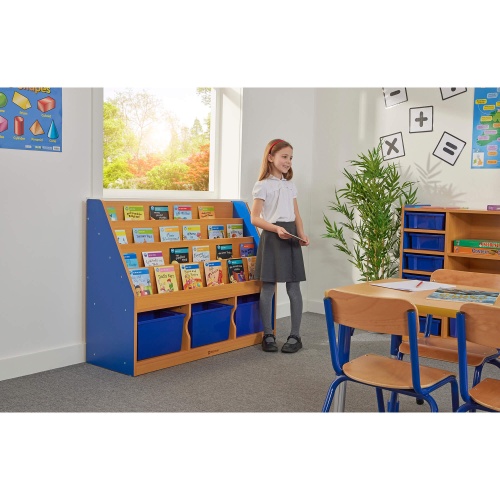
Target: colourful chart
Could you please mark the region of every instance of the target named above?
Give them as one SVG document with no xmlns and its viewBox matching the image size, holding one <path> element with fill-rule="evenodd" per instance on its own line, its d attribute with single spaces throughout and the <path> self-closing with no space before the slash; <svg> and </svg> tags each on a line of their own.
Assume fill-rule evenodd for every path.
<svg viewBox="0 0 500 500">
<path fill-rule="evenodd" d="M 62 88 L 0 88 L 0 148 L 9 149 L 19 149 L 35 151 L 56 152 L 62 152 Z"/>
<path fill-rule="evenodd" d="M 499 154 L 500 138 L 500 87 L 498 88 L 476 88 L 474 94 L 473 130 L 471 168 L 500 168 L 500 158 Z"/>
</svg>

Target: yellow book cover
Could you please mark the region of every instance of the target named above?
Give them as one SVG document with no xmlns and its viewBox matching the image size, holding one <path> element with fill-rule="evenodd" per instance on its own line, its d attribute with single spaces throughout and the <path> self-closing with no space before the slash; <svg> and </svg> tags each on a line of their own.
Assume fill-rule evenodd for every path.
<svg viewBox="0 0 500 500">
<path fill-rule="evenodd" d="M 145 220 L 144 210 L 144 206 L 124 206 L 124 220 Z"/>
<path fill-rule="evenodd" d="M 222 263 L 219 259 L 214 261 L 205 261 L 204 264 L 205 276 L 206 286 L 208 287 L 220 285 L 224 284 L 223 277 L 222 267 Z"/>
<path fill-rule="evenodd" d="M 199 263 L 181 263 L 180 268 L 181 276 L 184 290 L 197 288 L 199 287 L 203 287 L 203 284 L 201 276 L 200 265 Z"/>
<path fill-rule="evenodd" d="M 215 217 L 215 210 L 213 206 L 199 206 L 198 208 L 199 218 L 202 219 L 214 219 Z"/>
<path fill-rule="evenodd" d="M 248 280 L 255 280 L 255 272 L 256 256 L 248 256 L 250 257 L 246 257 L 247 261 L 248 273 Z"/>
<path fill-rule="evenodd" d="M 154 271 L 157 285 L 158 293 L 168 293 L 179 290 L 174 266 L 157 266 L 159 267 L 154 267 Z"/>
</svg>

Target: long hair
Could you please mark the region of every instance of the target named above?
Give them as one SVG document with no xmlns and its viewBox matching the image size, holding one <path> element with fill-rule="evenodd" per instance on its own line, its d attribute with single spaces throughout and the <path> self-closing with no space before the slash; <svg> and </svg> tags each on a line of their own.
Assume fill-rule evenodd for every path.
<svg viewBox="0 0 500 500">
<path fill-rule="evenodd" d="M 268 161 L 268 156 L 271 154 L 274 158 L 274 155 L 285 147 L 290 147 L 293 151 L 293 146 L 285 140 L 277 139 L 272 139 L 267 145 L 265 149 L 262 161 L 258 181 L 265 179 L 271 175 L 272 163 Z M 283 175 L 286 180 L 291 180 L 293 176 L 293 170 L 291 167 L 286 174 Z"/>
</svg>

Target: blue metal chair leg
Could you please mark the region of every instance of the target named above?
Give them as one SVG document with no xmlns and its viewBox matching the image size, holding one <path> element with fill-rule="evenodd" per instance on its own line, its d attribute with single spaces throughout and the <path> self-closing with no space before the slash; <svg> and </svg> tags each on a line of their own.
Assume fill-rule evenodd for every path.
<svg viewBox="0 0 500 500">
<path fill-rule="evenodd" d="M 335 393 L 336 390 L 341 383 L 347 379 L 347 377 L 343 376 L 339 376 L 332 382 L 327 393 L 325 400 L 323 405 L 322 412 L 329 412 Z"/>
<path fill-rule="evenodd" d="M 385 405 L 384 401 L 383 392 L 381 388 L 376 388 L 376 394 L 377 398 L 378 410 L 380 412 L 385 412 Z"/>
<path fill-rule="evenodd" d="M 399 412 L 399 406 L 398 393 L 393 391 L 388 402 L 388 412 Z"/>
</svg>

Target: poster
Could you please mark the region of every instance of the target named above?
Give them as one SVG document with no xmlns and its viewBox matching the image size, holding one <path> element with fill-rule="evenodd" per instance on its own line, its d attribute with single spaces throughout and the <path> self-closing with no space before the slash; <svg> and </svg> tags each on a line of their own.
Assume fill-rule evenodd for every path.
<svg viewBox="0 0 500 500">
<path fill-rule="evenodd" d="M 498 88 L 475 88 L 474 97 L 473 127 L 471 168 L 500 168 L 500 159 L 498 154 L 500 142 L 500 87 Z"/>
<path fill-rule="evenodd" d="M 18 149 L 34 151 L 55 152 L 62 152 L 62 88 L 0 88 L 0 148 L 7 149 Z"/>
</svg>

